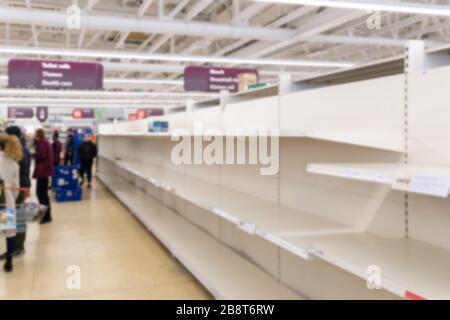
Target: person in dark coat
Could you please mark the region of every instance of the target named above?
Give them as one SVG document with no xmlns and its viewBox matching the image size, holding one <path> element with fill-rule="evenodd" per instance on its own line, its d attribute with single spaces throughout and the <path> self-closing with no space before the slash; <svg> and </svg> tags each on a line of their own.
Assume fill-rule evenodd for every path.
<svg viewBox="0 0 450 320">
<path fill-rule="evenodd" d="M 23 205 L 26 199 L 30 195 L 31 181 L 30 175 L 31 159 L 31 154 L 27 147 L 26 148 L 26 143 L 20 128 L 16 126 L 10 126 L 5 130 L 8 135 L 12 135 L 17 137 L 20 141 L 22 146 L 22 159 L 18 162 L 19 166 L 19 185 L 22 190 L 19 194 L 16 200 L 16 203 L 18 206 Z M 15 239 L 16 243 L 14 256 L 22 256 L 25 252 L 24 244 L 26 239 L 26 222 L 22 225 L 18 226 L 18 228 Z M 7 253 L 0 255 L 0 260 L 6 259 Z"/>
<path fill-rule="evenodd" d="M 59 140 L 59 135 L 58 131 L 54 131 L 53 138 L 52 146 L 53 154 L 53 162 L 54 166 L 57 166 L 61 164 L 61 159 L 62 145 L 60 141 Z"/>
<path fill-rule="evenodd" d="M 65 145 L 65 152 L 64 165 L 72 165 L 74 161 L 74 136 L 73 131 L 74 130 L 70 129 L 68 130 L 68 134 Z"/>
<path fill-rule="evenodd" d="M 85 179 L 85 175 L 87 175 L 88 184 L 88 188 L 91 188 L 92 172 L 93 162 L 96 157 L 98 152 L 96 144 L 92 142 L 92 139 L 90 135 L 86 135 L 84 141 L 78 149 L 78 154 L 80 161 L 80 175 L 81 179 L 80 186 L 84 185 Z"/>
<path fill-rule="evenodd" d="M 35 136 L 35 151 L 34 155 L 35 161 L 35 167 L 33 175 L 33 179 L 37 179 L 36 194 L 38 198 L 40 204 L 48 207 L 47 211 L 41 221 L 41 224 L 51 223 L 52 219 L 51 212 L 51 207 L 50 198 L 48 192 L 49 183 L 49 179 L 53 174 L 53 152 L 52 147 L 48 141 L 45 136 L 45 131 L 42 129 L 37 129 Z"/>
</svg>

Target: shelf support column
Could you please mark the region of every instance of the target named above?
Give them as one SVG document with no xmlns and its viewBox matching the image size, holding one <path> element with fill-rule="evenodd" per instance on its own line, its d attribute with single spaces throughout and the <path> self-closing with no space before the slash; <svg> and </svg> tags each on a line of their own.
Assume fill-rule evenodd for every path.
<svg viewBox="0 0 450 320">
<path fill-rule="evenodd" d="M 446 66 L 450 66 L 450 54 L 440 52 L 436 53 L 426 53 L 426 45 L 424 41 L 416 40 L 418 41 L 408 41 L 407 46 L 407 70 L 404 71 L 411 75 L 417 75 L 425 73 L 430 69 Z"/>
<path fill-rule="evenodd" d="M 226 106 L 229 102 L 231 98 L 230 93 L 229 91 L 221 91 L 220 94 L 220 105 L 223 113 L 223 110 L 224 112 Z"/>
<path fill-rule="evenodd" d="M 292 74 L 288 73 L 280 73 L 279 76 L 279 95 L 282 95 L 295 92 L 321 87 L 322 85 L 304 83 L 298 82 L 294 82 L 292 78 Z"/>
<path fill-rule="evenodd" d="M 410 118 L 410 92 L 414 82 L 416 79 L 425 73 L 426 69 L 426 59 L 427 61 L 425 46 L 425 41 L 408 41 L 405 50 L 405 67 L 404 72 L 405 76 L 404 93 L 404 149 L 405 147 L 404 156 L 404 164 L 408 166 L 410 162 L 409 155 L 409 146 L 410 134 L 409 130 Z M 405 226 L 405 238 L 409 239 L 409 193 L 405 192 L 404 206 Z"/>
</svg>

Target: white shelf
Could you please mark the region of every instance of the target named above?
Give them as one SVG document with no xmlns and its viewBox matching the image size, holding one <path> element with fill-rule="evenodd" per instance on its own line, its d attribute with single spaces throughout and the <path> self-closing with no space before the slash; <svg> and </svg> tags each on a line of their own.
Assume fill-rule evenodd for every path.
<svg viewBox="0 0 450 320">
<path fill-rule="evenodd" d="M 450 186 L 450 167 L 429 166 L 421 165 L 409 165 L 386 163 L 368 163 L 360 164 L 356 163 L 352 164 L 339 163 L 337 164 L 309 164 L 307 168 L 307 172 L 337 177 L 375 183 L 382 184 L 390 186 L 393 190 L 404 191 L 438 197 L 448 197 Z"/>
<path fill-rule="evenodd" d="M 423 242 L 411 239 L 390 239 L 368 234 L 350 234 L 314 237 L 307 240 L 311 243 L 311 251 L 318 257 L 366 280 L 369 275 L 367 271 L 369 266 L 379 266 L 381 273 L 381 287 L 401 297 L 409 299 L 450 299 L 450 252 Z M 293 238 L 289 240 L 294 244 L 306 242 L 304 238 Z"/>
<path fill-rule="evenodd" d="M 285 137 L 309 138 L 310 139 L 320 140 L 345 144 L 388 151 L 402 153 L 404 152 L 404 146 L 401 137 L 392 135 L 383 134 L 375 132 L 337 132 L 315 131 L 303 131 L 298 132 L 294 131 L 282 131 L 281 135 Z"/>
<path fill-rule="evenodd" d="M 257 235 L 305 259 L 310 258 L 308 245 L 295 246 L 286 239 L 293 236 L 303 237 L 327 234 L 333 234 L 352 233 L 361 231 L 319 216 L 285 206 L 279 205 L 258 197 L 203 181 L 199 179 L 160 167 L 138 162 L 130 162 L 116 161 L 103 157 L 125 170 L 155 185 L 173 193 L 182 198 L 211 212 L 236 225 L 248 233 Z"/>
<path fill-rule="evenodd" d="M 381 267 L 382 277 L 381 287 L 403 298 L 450 299 L 450 293 L 450 251 L 415 240 L 407 240 L 400 238 L 388 239 L 369 234 L 353 229 L 347 228 L 313 215 L 296 210 L 265 203 L 253 204 L 249 195 L 245 206 L 240 200 L 234 201 L 224 210 L 211 208 L 210 210 L 237 224 L 247 222 L 243 227 L 251 230 L 252 225 L 256 226 L 255 233 L 295 254 L 304 258 L 317 257 L 325 261 L 364 279 L 368 277 L 367 268 L 374 265 Z M 210 205 L 198 198 L 197 191 L 204 188 L 198 184 L 191 184 L 192 194 L 184 194 L 183 197 L 190 197 L 206 208 Z M 211 189 L 211 197 L 203 200 L 223 200 L 222 204 L 226 206 L 226 200 L 230 195 L 217 198 L 216 190 Z M 176 194 L 183 194 L 182 188 L 172 189 Z M 377 166 L 366 165 L 365 168 L 376 168 Z M 395 166 L 391 166 L 392 170 L 387 172 L 395 172 Z M 181 174 L 183 180 L 187 182 L 186 177 Z M 169 178 L 167 171 L 164 175 Z"/>
<path fill-rule="evenodd" d="M 278 299 L 287 300 L 303 299 L 302 297 L 279 282 L 268 274 L 257 267 L 252 263 L 206 233 L 133 186 L 127 183 L 127 188 L 120 187 L 126 182 L 119 182 L 119 188 L 115 183 L 111 183 L 112 180 L 110 176 L 101 173 L 97 175 L 109 190 L 122 202 L 127 206 L 130 210 L 169 250 L 217 299 L 258 300 Z"/>
<path fill-rule="evenodd" d="M 352 132 L 348 133 L 344 132 L 323 132 L 294 130 L 281 130 L 279 134 L 280 139 L 288 138 L 309 139 L 318 140 L 370 148 L 393 152 L 402 153 L 404 152 L 404 147 L 400 137 L 389 135 L 385 135 L 377 133 L 365 132 Z M 125 134 L 115 134 L 103 135 L 105 136 L 128 137 L 134 137 L 141 138 L 146 137 L 150 138 L 171 137 L 173 133 L 169 132 L 167 133 Z M 261 133 L 255 134 L 241 134 L 235 133 L 237 134 L 223 134 L 224 137 L 256 137 L 261 136 Z M 191 136 L 199 136 L 194 134 Z M 267 136 L 271 136 L 269 133 Z"/>
<path fill-rule="evenodd" d="M 171 137 L 172 134 L 168 132 L 164 132 L 160 133 L 137 133 L 139 134 L 133 133 L 120 133 L 102 134 L 98 136 L 104 136 L 122 137 L 133 138 L 143 138 L 147 137 L 151 138 L 166 137 Z"/>
</svg>

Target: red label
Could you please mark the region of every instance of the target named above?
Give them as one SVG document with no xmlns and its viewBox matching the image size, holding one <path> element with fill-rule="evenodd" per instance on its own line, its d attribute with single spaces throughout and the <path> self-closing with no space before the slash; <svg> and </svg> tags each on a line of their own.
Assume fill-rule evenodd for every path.
<svg viewBox="0 0 450 320">
<path fill-rule="evenodd" d="M 146 110 L 141 109 L 137 111 L 137 117 L 138 119 L 142 119 L 147 118 L 147 114 Z"/>
<path fill-rule="evenodd" d="M 408 291 L 406 291 L 405 294 L 405 298 L 409 299 L 410 300 L 427 300 L 427 299 L 412 292 Z"/>
<path fill-rule="evenodd" d="M 138 119 L 138 117 L 136 113 L 130 113 L 128 116 L 129 121 L 134 121 Z"/>
<path fill-rule="evenodd" d="M 81 110 L 79 109 L 74 109 L 72 113 L 72 117 L 75 119 L 81 119 L 83 116 L 83 114 Z"/>
</svg>

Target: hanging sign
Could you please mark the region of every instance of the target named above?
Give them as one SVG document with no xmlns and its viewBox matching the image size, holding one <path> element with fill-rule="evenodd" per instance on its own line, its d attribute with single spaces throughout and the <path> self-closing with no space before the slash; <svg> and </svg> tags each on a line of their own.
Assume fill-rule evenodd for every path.
<svg viewBox="0 0 450 320">
<path fill-rule="evenodd" d="M 73 119 L 94 119 L 95 117 L 95 113 L 93 109 L 83 108 L 85 109 L 75 109 L 72 111 L 72 115 Z"/>
<path fill-rule="evenodd" d="M 34 113 L 32 108 L 22 107 L 8 107 L 8 119 L 30 119 L 34 117 Z"/>
<path fill-rule="evenodd" d="M 36 108 L 36 116 L 38 120 L 42 123 L 46 122 L 48 118 L 49 114 L 48 107 L 44 106 L 40 106 Z"/>
<path fill-rule="evenodd" d="M 164 115 L 164 109 L 160 108 L 148 108 L 147 110 L 146 108 L 147 115 L 148 117 L 155 116 L 159 116 Z"/>
<path fill-rule="evenodd" d="M 103 65 L 96 63 L 74 62 L 62 61 L 40 60 L 33 60 L 11 59 L 8 64 L 8 69 L 9 87 L 14 88 L 58 89 L 93 90 L 99 90 L 103 89 Z"/>
<path fill-rule="evenodd" d="M 139 120 L 147 118 L 147 114 L 146 110 L 142 109 L 140 109 L 136 112 L 137 118 L 138 120 L 139 118 Z"/>
<path fill-rule="evenodd" d="M 97 120 L 101 120 L 105 118 L 106 116 L 107 111 L 106 108 L 98 108 L 96 109 L 95 110 L 95 119 Z"/>
<path fill-rule="evenodd" d="M 254 90 L 263 88 L 267 87 L 267 83 L 251 83 L 253 84 L 249 84 L 246 86 L 246 90 Z"/>
<path fill-rule="evenodd" d="M 252 83 L 259 83 L 259 75 L 257 70 L 253 68 L 226 68 L 214 67 L 192 66 L 185 67 L 184 76 L 184 86 L 186 91 L 216 92 L 225 91 L 236 92 L 244 90 L 246 86 Z"/>
<path fill-rule="evenodd" d="M 72 112 L 72 118 L 75 119 L 81 119 L 82 117 L 82 111 L 79 109 L 74 109 Z"/>
<path fill-rule="evenodd" d="M 138 120 L 139 119 L 144 119 L 149 117 L 158 116 L 164 115 L 164 110 L 161 108 L 147 108 L 145 109 L 140 109 L 136 112 Z"/>
</svg>

